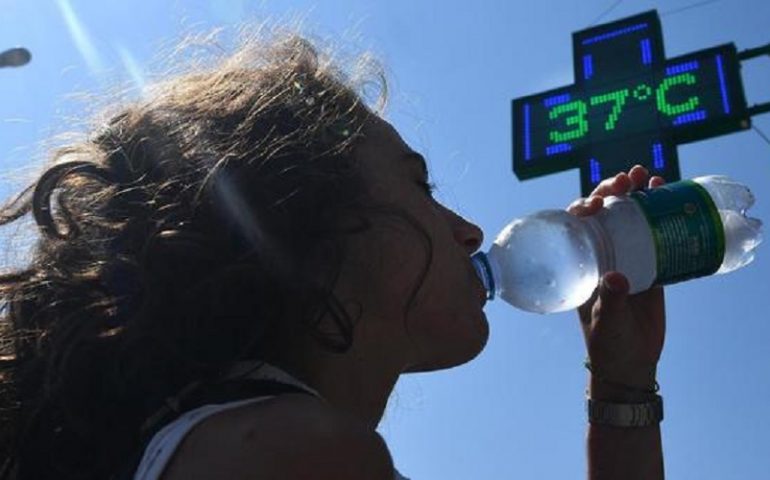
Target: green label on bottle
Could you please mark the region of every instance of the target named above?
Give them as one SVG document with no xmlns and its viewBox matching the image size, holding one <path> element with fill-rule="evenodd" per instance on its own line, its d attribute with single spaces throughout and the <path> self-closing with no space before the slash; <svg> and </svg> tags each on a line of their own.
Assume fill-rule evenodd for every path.
<svg viewBox="0 0 770 480">
<path fill-rule="evenodd" d="M 712 274 L 718 270 L 723 261 L 725 250 L 724 228 L 716 206 L 707 191 L 694 181 L 686 180 L 659 187 L 654 189 L 634 192 L 630 195 L 642 209 L 651 228 L 655 246 L 657 262 L 657 275 L 655 283 L 660 285 L 669 284 Z"/>
</svg>

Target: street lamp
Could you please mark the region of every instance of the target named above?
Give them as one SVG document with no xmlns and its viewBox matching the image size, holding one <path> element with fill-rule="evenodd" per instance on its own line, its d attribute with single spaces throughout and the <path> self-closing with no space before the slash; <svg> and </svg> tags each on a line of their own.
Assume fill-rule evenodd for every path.
<svg viewBox="0 0 770 480">
<path fill-rule="evenodd" d="M 0 68 L 5 67 L 19 67 L 27 64 L 31 58 L 31 53 L 26 48 L 20 47 L 9 49 L 0 54 Z"/>
</svg>

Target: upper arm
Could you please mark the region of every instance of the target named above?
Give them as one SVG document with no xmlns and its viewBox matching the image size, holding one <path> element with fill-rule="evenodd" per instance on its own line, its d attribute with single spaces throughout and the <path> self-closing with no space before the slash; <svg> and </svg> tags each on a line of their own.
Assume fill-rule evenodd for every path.
<svg viewBox="0 0 770 480">
<path fill-rule="evenodd" d="M 226 478 L 234 480 L 254 480 L 263 478 L 293 480 L 392 480 L 394 476 L 393 464 L 388 450 L 381 436 L 361 423 L 312 398 L 290 395 L 272 402 L 221 413 L 205 421 L 190 433 L 181 445 L 163 476 L 163 480 L 196 480 Z"/>
</svg>

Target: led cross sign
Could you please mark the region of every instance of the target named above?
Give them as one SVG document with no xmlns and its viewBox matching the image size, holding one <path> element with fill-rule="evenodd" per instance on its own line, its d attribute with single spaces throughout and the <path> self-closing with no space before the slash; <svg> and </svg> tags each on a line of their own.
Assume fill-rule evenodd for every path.
<svg viewBox="0 0 770 480">
<path fill-rule="evenodd" d="M 514 171 L 521 180 L 579 167 L 581 172 L 581 190 L 585 196 L 602 180 L 639 163 L 670 181 L 680 179 L 676 145 L 749 128 L 752 111 L 747 106 L 741 81 L 739 55 L 732 43 L 669 59 L 665 59 L 660 22 L 656 11 L 650 11 L 639 15 L 574 33 L 573 46 L 575 84 L 513 100 Z"/>
</svg>

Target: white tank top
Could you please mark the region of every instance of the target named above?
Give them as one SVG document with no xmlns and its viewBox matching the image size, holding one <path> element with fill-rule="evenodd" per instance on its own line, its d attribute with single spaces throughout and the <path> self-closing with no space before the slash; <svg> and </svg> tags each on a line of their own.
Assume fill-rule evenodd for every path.
<svg viewBox="0 0 770 480">
<path fill-rule="evenodd" d="M 134 480 L 159 480 L 176 450 L 190 431 L 201 422 L 217 413 L 266 400 L 274 396 L 265 396 L 218 404 L 205 405 L 186 412 L 160 430 L 153 436 L 144 452 L 143 456 L 134 476 Z M 263 380 L 271 380 L 301 388 L 319 397 L 318 392 L 307 386 L 284 371 L 274 366 L 261 362 L 257 364 L 249 363 L 238 364 L 227 378 L 247 378 Z M 398 471 L 394 469 L 394 480 L 410 480 L 401 475 Z"/>
</svg>

